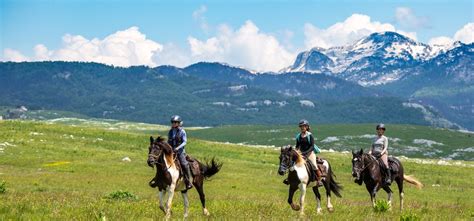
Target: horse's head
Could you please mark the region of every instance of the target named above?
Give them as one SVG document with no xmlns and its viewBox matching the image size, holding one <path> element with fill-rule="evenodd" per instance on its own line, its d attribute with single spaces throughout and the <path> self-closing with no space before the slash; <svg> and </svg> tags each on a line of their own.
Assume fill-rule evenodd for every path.
<svg viewBox="0 0 474 221">
<path fill-rule="evenodd" d="M 166 155 L 171 156 L 173 152 L 172 148 L 167 142 L 166 143 L 164 138 L 158 136 L 155 140 L 151 135 L 150 140 L 150 144 L 149 148 L 147 164 L 151 167 L 157 163 L 158 163 L 159 158 L 163 153 Z"/>
<path fill-rule="evenodd" d="M 357 183 L 360 180 L 362 171 L 364 170 L 364 169 L 363 150 L 361 149 L 360 151 L 356 152 L 352 151 L 352 176 L 357 179 L 355 179 Z"/>
<path fill-rule="evenodd" d="M 147 162 L 148 166 L 152 167 L 157 163 L 158 159 L 158 158 L 161 153 L 159 146 L 157 144 L 155 139 L 151 136 L 150 137 L 150 144 L 148 149 L 149 149 Z M 159 139 L 158 137 L 157 140 Z"/>
<path fill-rule="evenodd" d="M 281 148 L 281 151 L 279 159 L 280 160 L 278 174 L 283 176 L 292 164 L 293 161 L 294 163 L 293 157 L 294 159 L 293 147 L 290 145 L 288 145 Z"/>
</svg>

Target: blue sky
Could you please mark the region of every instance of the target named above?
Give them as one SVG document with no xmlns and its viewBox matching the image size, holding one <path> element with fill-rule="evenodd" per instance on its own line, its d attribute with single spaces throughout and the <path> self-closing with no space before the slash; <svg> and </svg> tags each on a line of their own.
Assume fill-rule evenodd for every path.
<svg viewBox="0 0 474 221">
<path fill-rule="evenodd" d="M 88 60 L 124 66 L 142 64 L 153 66 L 164 64 L 183 66 L 200 60 L 219 61 L 259 70 L 280 68 L 288 63 L 299 52 L 315 46 L 327 47 L 349 43 L 367 32 L 389 30 L 400 32 L 424 43 L 442 43 L 459 40 L 469 43 L 472 39 L 474 8 L 472 0 L 440 1 L 382 1 L 370 0 L 348 1 L 151 1 L 129 1 L 107 0 L 93 1 L 65 0 L 61 1 L 43 0 L 30 1 L 22 0 L 1 0 L 1 26 L 0 47 L 2 60 Z M 368 30 L 363 30 L 357 24 L 365 24 Z M 258 60 L 263 56 L 269 56 L 267 60 Z M 123 40 L 129 37 L 136 40 Z M 256 51 L 266 51 L 263 54 Z"/>
</svg>

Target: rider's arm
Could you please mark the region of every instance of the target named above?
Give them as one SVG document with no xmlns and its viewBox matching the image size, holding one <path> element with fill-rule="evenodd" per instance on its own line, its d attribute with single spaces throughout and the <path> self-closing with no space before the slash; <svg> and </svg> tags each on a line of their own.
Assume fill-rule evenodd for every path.
<svg viewBox="0 0 474 221">
<path fill-rule="evenodd" d="M 302 139 L 299 137 L 299 134 L 296 139 L 296 143 L 295 148 L 298 149 L 300 148 L 301 142 L 300 140 Z"/>
<path fill-rule="evenodd" d="M 385 138 L 383 142 L 384 146 L 383 150 L 382 151 L 381 155 L 387 154 L 388 146 L 388 138 Z"/>
<path fill-rule="evenodd" d="M 184 147 L 187 143 L 187 136 L 185 131 L 183 129 L 181 134 L 182 136 L 182 144 L 177 147 L 176 150 L 180 150 L 180 149 L 184 148 Z"/>
<path fill-rule="evenodd" d="M 303 151 L 303 155 L 308 156 L 309 156 L 309 155 L 313 150 L 314 152 L 314 137 L 313 135 L 309 135 L 310 137 L 310 146 L 304 153 Z"/>
</svg>

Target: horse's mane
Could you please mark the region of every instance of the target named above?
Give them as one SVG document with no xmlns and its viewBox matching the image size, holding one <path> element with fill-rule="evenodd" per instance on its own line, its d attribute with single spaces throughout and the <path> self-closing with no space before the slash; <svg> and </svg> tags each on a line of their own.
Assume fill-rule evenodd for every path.
<svg viewBox="0 0 474 221">
<path fill-rule="evenodd" d="M 296 164 L 301 166 L 302 165 L 306 162 L 305 161 L 302 156 L 302 154 L 300 150 L 294 150 L 295 154 L 296 152 L 296 158 L 297 156 L 296 160 Z"/>
</svg>

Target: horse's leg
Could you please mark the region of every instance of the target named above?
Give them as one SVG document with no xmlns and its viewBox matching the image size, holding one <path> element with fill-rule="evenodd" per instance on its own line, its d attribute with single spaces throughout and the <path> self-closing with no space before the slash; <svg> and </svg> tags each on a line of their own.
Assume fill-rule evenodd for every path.
<svg viewBox="0 0 474 221">
<path fill-rule="evenodd" d="M 195 187 L 198 192 L 202 206 L 203 210 L 203 214 L 207 216 L 211 215 L 210 214 L 207 209 L 206 207 L 205 200 L 205 196 L 203 188 L 203 178 L 201 177 L 196 176 L 194 179 L 193 183 Z"/>
<path fill-rule="evenodd" d="M 160 190 L 158 196 L 159 194 L 159 205 L 160 203 L 159 207 L 161 211 L 162 210 L 165 214 L 166 213 L 165 211 L 165 207 L 163 205 L 163 198 L 165 194 L 165 190 Z"/>
<path fill-rule="evenodd" d="M 313 189 L 313 191 L 315 195 L 317 203 L 317 214 L 321 214 L 322 213 L 321 204 L 321 196 L 320 194 L 317 186 L 314 186 Z"/>
<path fill-rule="evenodd" d="M 176 187 L 174 183 L 172 183 L 167 189 L 167 194 L 166 211 L 166 218 L 168 219 L 171 215 L 171 210 L 172 202 L 174 195 L 175 187 Z"/>
<path fill-rule="evenodd" d="M 331 177 L 327 177 L 325 181 L 324 182 L 324 186 L 326 190 L 327 202 L 327 208 L 329 212 L 333 212 L 334 210 L 333 206 L 331 202 L 331 192 L 330 188 L 329 184 L 330 186 Z"/>
<path fill-rule="evenodd" d="M 187 218 L 188 216 L 189 202 L 187 192 L 187 190 L 183 190 L 185 191 L 181 191 L 182 197 L 183 197 L 184 207 L 184 218 Z"/>
<path fill-rule="evenodd" d="M 396 180 L 399 191 L 400 203 L 400 211 L 404 210 L 403 209 L 404 198 L 403 185 L 403 174 L 401 175 L 399 175 Z"/>
<path fill-rule="evenodd" d="M 379 185 L 377 182 L 371 191 L 371 198 L 373 206 L 374 208 L 376 204 L 375 196 L 376 198 L 376 193 L 379 187 Z"/>
<path fill-rule="evenodd" d="M 292 209 L 296 211 L 300 210 L 300 206 L 294 204 L 293 201 L 293 197 L 295 192 L 298 188 L 298 186 L 296 185 L 290 184 L 289 190 L 289 194 L 287 202 L 289 203 Z"/>
<path fill-rule="evenodd" d="M 388 196 L 388 203 L 390 207 L 391 210 L 392 200 L 392 191 L 389 186 L 384 186 L 383 189 L 387 192 Z"/>
<path fill-rule="evenodd" d="M 306 191 L 306 185 L 305 183 L 301 183 L 300 182 L 299 187 L 301 193 L 300 198 L 300 205 L 301 209 L 300 211 L 300 215 L 304 215 L 304 203 Z"/>
</svg>

